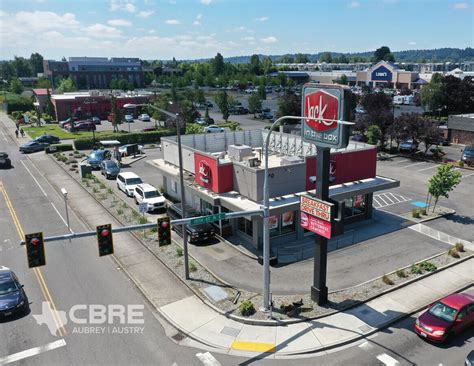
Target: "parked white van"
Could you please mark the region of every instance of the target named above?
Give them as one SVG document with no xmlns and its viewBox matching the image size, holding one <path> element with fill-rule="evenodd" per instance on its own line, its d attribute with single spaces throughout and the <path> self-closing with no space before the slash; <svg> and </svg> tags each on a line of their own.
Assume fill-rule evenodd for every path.
<svg viewBox="0 0 474 366">
<path fill-rule="evenodd" d="M 118 189 L 124 192 L 128 196 L 132 197 L 134 194 L 135 187 L 139 184 L 143 183 L 142 179 L 139 176 L 132 172 L 122 172 L 117 175 L 117 177 L 116 181 Z"/>
</svg>

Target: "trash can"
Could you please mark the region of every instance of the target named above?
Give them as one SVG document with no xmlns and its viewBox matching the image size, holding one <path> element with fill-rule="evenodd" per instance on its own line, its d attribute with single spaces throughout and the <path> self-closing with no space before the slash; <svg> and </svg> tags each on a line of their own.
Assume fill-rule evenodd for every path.
<svg viewBox="0 0 474 366">
<path fill-rule="evenodd" d="M 81 178 L 85 178 L 88 174 L 92 174 L 92 167 L 89 165 L 84 164 L 80 164 L 80 174 Z"/>
</svg>

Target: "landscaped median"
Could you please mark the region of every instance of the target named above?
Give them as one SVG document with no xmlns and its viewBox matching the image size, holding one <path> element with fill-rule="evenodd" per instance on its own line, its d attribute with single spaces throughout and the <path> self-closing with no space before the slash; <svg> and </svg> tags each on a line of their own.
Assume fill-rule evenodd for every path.
<svg viewBox="0 0 474 366">
<path fill-rule="evenodd" d="M 259 308 L 263 302 L 260 294 L 238 289 L 224 282 L 193 258 L 190 258 L 190 280 L 184 280 L 184 265 L 183 250 L 180 237 L 173 233 L 173 240 L 171 245 L 158 247 L 156 229 L 148 229 L 143 231 L 134 231 L 133 235 L 159 260 L 196 294 L 205 303 L 227 317 L 243 322 L 254 324 L 269 324 L 292 323 L 315 319 L 345 310 L 438 272 L 455 264 L 473 257 L 473 253 L 458 245 L 457 249 L 441 253 L 422 261 L 386 274 L 381 273 L 379 277 L 353 287 L 329 293 L 329 304 L 324 307 L 317 306 L 310 298 L 309 294 L 301 294 L 273 296 L 274 307 L 271 321 L 267 319 L 268 315 L 261 312 Z M 68 160 L 75 157 L 74 152 L 72 156 L 57 154 L 53 159 L 76 180 L 113 216 L 123 225 L 142 224 L 148 222 L 147 218 L 139 213 L 136 207 L 130 205 L 93 174 L 83 178 L 71 171 L 71 164 Z M 218 294 L 217 298 L 210 293 Z"/>
</svg>

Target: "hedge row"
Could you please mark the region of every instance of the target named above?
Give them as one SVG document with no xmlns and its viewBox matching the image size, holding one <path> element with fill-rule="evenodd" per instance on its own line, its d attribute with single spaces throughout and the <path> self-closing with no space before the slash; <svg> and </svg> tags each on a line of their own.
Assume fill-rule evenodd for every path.
<svg viewBox="0 0 474 366">
<path fill-rule="evenodd" d="M 45 149 L 45 152 L 48 153 L 52 153 L 60 151 L 72 151 L 73 149 L 73 145 L 71 144 L 54 144 L 49 146 L 48 145 Z"/>
<path fill-rule="evenodd" d="M 15 98 L 15 100 L 9 100 L 7 103 L 7 114 L 10 114 L 15 111 L 26 112 L 34 109 L 34 107 L 33 103 L 30 99 L 26 98 Z"/>
<path fill-rule="evenodd" d="M 96 136 L 96 141 L 105 140 L 118 140 L 122 144 L 141 143 L 139 144 L 154 143 L 159 143 L 162 137 L 175 135 L 176 131 L 166 129 L 164 130 L 147 132 L 143 132 L 122 134 L 118 134 L 102 135 L 98 138 Z M 83 138 L 74 140 L 74 144 L 75 150 L 79 150 L 92 149 L 94 144 L 93 142 L 93 138 Z"/>
</svg>

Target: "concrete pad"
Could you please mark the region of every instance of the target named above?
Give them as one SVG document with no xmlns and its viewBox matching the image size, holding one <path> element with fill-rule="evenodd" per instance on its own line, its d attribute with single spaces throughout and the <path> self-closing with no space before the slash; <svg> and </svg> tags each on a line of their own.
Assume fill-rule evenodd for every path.
<svg viewBox="0 0 474 366">
<path fill-rule="evenodd" d="M 223 333 L 224 328 L 230 328 L 235 330 L 236 334 L 240 332 L 244 324 L 235 321 L 227 318 L 223 316 L 218 316 L 196 329 L 192 332 L 193 336 L 199 339 L 205 339 L 207 343 L 211 343 L 217 347 L 221 348 L 230 349 L 236 337 L 228 334 Z"/>
<path fill-rule="evenodd" d="M 116 250 L 116 245 L 114 245 L 114 254 L 118 259 L 122 265 L 126 267 L 145 262 L 149 260 L 151 254 L 148 252 L 144 252 L 143 250 L 139 251 L 139 250 L 135 251 L 135 253 L 122 255 L 118 254 Z"/>
<path fill-rule="evenodd" d="M 321 344 L 312 331 L 308 323 L 298 323 L 287 326 L 281 326 L 277 327 L 276 338 L 276 347 L 277 353 L 283 354 L 286 353 L 293 353 L 313 349 L 321 346 Z"/>
<path fill-rule="evenodd" d="M 363 321 L 371 327 L 376 328 L 385 324 L 396 317 L 410 310 L 403 304 L 397 302 L 389 298 L 383 296 L 364 304 L 362 304 L 346 312 L 355 316 L 359 319 Z M 365 331 L 371 330 L 369 328 Z"/>
<path fill-rule="evenodd" d="M 168 304 L 188 297 L 192 295 L 192 292 L 183 286 L 169 286 L 170 281 L 174 281 L 175 279 L 169 276 L 164 276 L 160 273 L 154 280 L 141 283 L 140 284 L 149 297 L 150 301 L 152 301 L 156 307 L 160 307 Z"/>
<path fill-rule="evenodd" d="M 236 338 L 237 341 L 258 342 L 276 344 L 276 327 L 273 326 L 271 327 L 254 325 L 244 324 L 239 334 Z"/>
<path fill-rule="evenodd" d="M 474 259 L 470 259 L 466 261 L 450 268 L 446 271 L 450 271 L 456 273 L 456 274 L 471 280 L 471 282 L 474 278 Z"/>
<path fill-rule="evenodd" d="M 443 271 L 432 276 L 430 276 L 422 280 L 422 284 L 427 287 L 435 291 L 441 292 L 442 294 L 446 294 L 450 293 L 455 289 L 460 287 L 467 283 L 472 282 L 474 276 L 470 278 L 467 277 L 467 274 L 459 275 L 461 274 L 455 272 L 449 269 Z"/>
<path fill-rule="evenodd" d="M 149 257 L 146 261 L 142 261 L 142 262 L 127 266 L 127 271 L 131 273 L 138 281 L 142 283 L 154 280 L 158 275 L 161 271 L 155 271 L 156 263 L 156 259 Z"/>
<path fill-rule="evenodd" d="M 219 316 L 223 316 L 217 313 L 204 304 L 195 296 L 190 296 L 190 297 L 177 301 L 161 307 L 160 310 L 180 329 L 182 329 L 189 333 L 191 333 L 208 322 Z"/>
<path fill-rule="evenodd" d="M 367 324 L 351 314 L 339 313 L 322 319 L 321 321 L 315 320 L 310 322 L 310 324 L 312 331 L 320 342 L 322 346 L 327 346 L 347 340 L 359 335 L 365 333 L 368 326 Z"/>
</svg>

